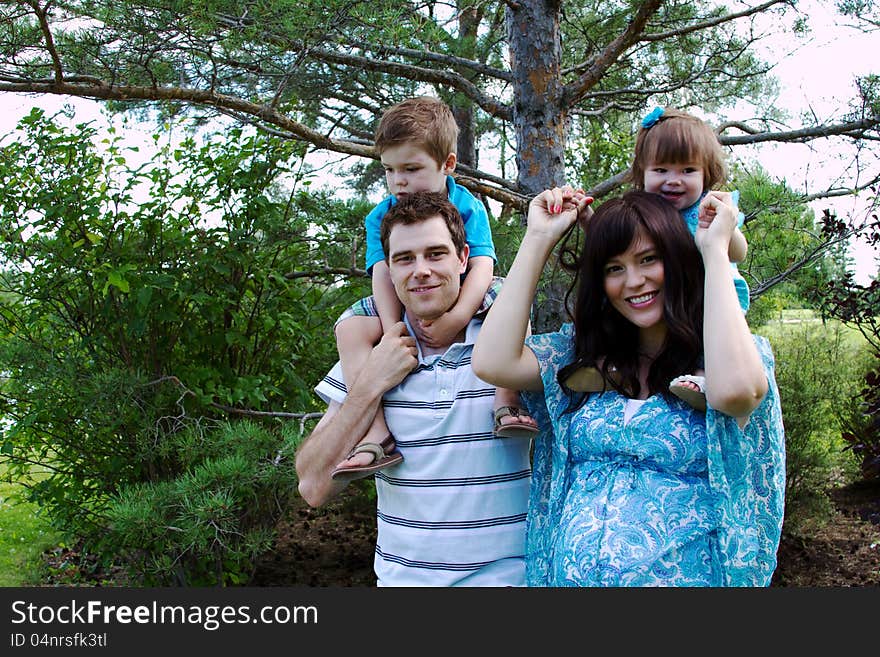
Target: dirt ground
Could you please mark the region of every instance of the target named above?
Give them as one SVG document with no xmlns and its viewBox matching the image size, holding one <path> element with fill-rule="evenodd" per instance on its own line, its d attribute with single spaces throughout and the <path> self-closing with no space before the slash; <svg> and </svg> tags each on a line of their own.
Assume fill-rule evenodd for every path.
<svg viewBox="0 0 880 657">
<path fill-rule="evenodd" d="M 373 503 L 363 496 L 347 495 L 321 510 L 310 509 L 298 498 L 288 517 L 279 524 L 276 547 L 259 562 L 251 585 L 258 586 L 356 587 L 376 585 L 372 570 L 375 533 L 375 512 Z M 786 587 L 839 587 L 880 585 L 880 483 L 871 485 L 859 484 L 836 489 L 830 493 L 835 507 L 833 518 L 826 524 L 810 532 L 809 536 L 793 536 L 784 532 L 778 554 L 778 565 L 771 586 Z"/>
</svg>

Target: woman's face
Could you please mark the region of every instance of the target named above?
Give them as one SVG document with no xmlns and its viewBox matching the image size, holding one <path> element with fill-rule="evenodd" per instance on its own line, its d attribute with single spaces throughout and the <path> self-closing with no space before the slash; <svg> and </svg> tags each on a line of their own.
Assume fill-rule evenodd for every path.
<svg viewBox="0 0 880 657">
<path fill-rule="evenodd" d="M 631 244 L 624 252 L 610 258 L 604 267 L 604 289 L 609 302 L 622 316 L 642 330 L 665 326 L 664 321 L 664 269 L 663 262 L 651 238 L 640 229 L 636 233 Z"/>
</svg>

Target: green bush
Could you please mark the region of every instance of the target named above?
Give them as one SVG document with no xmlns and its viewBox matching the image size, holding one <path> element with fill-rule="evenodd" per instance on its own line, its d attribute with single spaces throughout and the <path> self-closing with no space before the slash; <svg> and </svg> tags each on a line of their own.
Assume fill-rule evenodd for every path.
<svg viewBox="0 0 880 657">
<path fill-rule="evenodd" d="M 823 518 L 831 508 L 826 489 L 855 477 L 857 466 L 841 436 L 841 419 L 851 407 L 852 399 L 858 394 L 869 357 L 867 346 L 860 335 L 836 322 L 824 323 L 817 319 L 805 319 L 789 323 L 773 322 L 760 329 L 772 343 L 776 360 L 776 376 L 779 387 L 786 434 L 787 459 L 786 510 L 786 526 L 793 528 Z"/>
<path fill-rule="evenodd" d="M 287 473 L 260 470 L 287 439 L 276 438 L 271 450 L 254 430 L 216 431 L 217 424 L 248 412 L 296 413 L 320 410 L 311 388 L 337 357 L 331 326 L 341 310 L 369 289 L 369 279 L 350 270 L 364 246 L 358 239 L 366 204 L 292 190 L 304 148 L 291 141 L 233 131 L 207 146 L 190 137 L 142 166 L 128 165 L 128 154 L 113 136 L 98 150 L 95 130 L 86 124 L 69 128 L 35 110 L 22 123 L 24 137 L 0 146 L 0 458 L 10 480 L 28 486 L 28 495 L 71 543 L 83 541 L 83 550 L 113 560 L 120 545 L 142 550 L 130 562 L 144 564 L 158 581 L 199 582 L 238 583 L 247 571 L 247 559 L 263 546 L 282 509 L 261 501 L 284 497 L 283 486 L 294 487 Z M 136 505 L 147 523 L 153 518 L 168 527 L 180 525 L 180 536 L 153 536 L 138 543 Z M 221 455 L 204 443 L 255 439 L 264 451 L 229 444 Z M 177 504 L 171 517 L 158 513 L 164 499 Z M 35 463 L 48 473 L 39 481 L 31 477 Z M 123 499 L 133 513 L 121 513 Z"/>
<path fill-rule="evenodd" d="M 172 479 L 126 485 L 110 502 L 107 515 L 109 521 L 108 532 L 102 540 L 102 552 L 122 556 L 136 582 L 149 585 L 242 585 L 249 581 L 255 558 L 271 547 L 273 523 L 283 514 L 296 490 L 294 455 L 300 436 L 295 424 L 287 424 L 274 431 L 246 420 L 222 425 L 212 430 L 193 424 L 172 436 L 166 449 L 175 453 L 181 465 L 181 473 Z"/>
</svg>

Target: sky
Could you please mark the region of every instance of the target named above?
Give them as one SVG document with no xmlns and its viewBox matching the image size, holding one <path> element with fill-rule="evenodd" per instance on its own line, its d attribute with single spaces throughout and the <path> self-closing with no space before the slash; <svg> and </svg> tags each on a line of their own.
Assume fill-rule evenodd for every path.
<svg viewBox="0 0 880 657">
<path fill-rule="evenodd" d="M 797 5 L 813 26 L 811 36 L 790 55 L 795 39 L 764 41 L 758 54 L 765 60 L 778 62 L 772 72 L 780 81 L 779 107 L 807 109 L 822 121 L 840 112 L 854 95 L 853 76 L 871 73 L 880 75 L 880 31 L 869 33 L 834 25 L 834 17 L 827 1 L 801 0 Z M 755 158 L 773 177 L 785 179 L 795 190 L 806 181 L 815 182 L 828 180 L 830 175 L 851 163 L 853 153 L 845 151 L 837 153 L 805 145 L 763 146 L 752 151 Z M 91 100 L 54 96 L 27 96 L 0 92 L 0 135 L 6 135 L 34 105 L 52 112 L 67 104 L 75 108 L 75 122 L 94 120 L 100 125 L 109 121 L 101 112 L 102 104 Z M 864 218 L 869 209 L 863 196 L 813 202 L 812 207 L 819 215 L 824 208 L 831 207 L 842 217 Z M 867 283 L 877 270 L 876 251 L 865 243 L 855 243 L 851 249 L 855 262 L 855 275 L 858 282 Z M 154 127 L 128 122 L 124 130 L 127 144 L 141 146 L 141 152 L 151 152 Z M 741 118 L 750 118 L 747 108 L 742 108 Z M 880 169 L 880 162 L 870 163 L 875 173 Z M 116 120 L 117 130 L 123 132 L 121 120 Z M 792 125 L 798 125 L 797 116 L 792 116 Z"/>
</svg>

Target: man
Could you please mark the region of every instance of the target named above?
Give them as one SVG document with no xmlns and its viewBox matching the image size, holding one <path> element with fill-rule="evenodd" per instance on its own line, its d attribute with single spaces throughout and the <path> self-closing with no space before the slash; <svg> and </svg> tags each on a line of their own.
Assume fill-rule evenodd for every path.
<svg viewBox="0 0 880 657">
<path fill-rule="evenodd" d="M 476 318 L 446 345 L 429 348 L 410 337 L 417 322 L 431 322 L 452 307 L 458 297 L 468 257 L 462 221 L 456 208 L 441 194 L 424 192 L 402 198 L 385 216 L 382 226 L 382 242 L 395 290 L 404 308 L 404 321 L 388 329 L 346 394 L 338 364 L 316 389 L 329 404 L 326 413 L 296 454 L 300 493 L 311 506 L 319 506 L 338 494 L 347 483 L 330 475 L 368 430 L 381 401 L 384 405 L 385 418 L 403 461 L 376 473 L 378 535 L 374 566 L 380 586 L 524 586 L 524 532 L 530 474 L 528 438 L 494 439 L 492 405 L 495 389 L 476 377 L 470 366 L 471 352 L 482 322 Z"/>
</svg>

